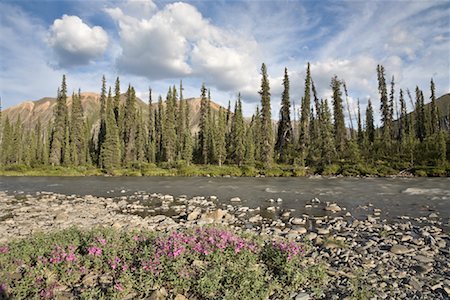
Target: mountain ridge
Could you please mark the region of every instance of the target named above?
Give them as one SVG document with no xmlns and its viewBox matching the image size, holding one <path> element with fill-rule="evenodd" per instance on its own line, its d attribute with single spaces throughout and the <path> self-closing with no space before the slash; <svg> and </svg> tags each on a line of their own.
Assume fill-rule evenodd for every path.
<svg viewBox="0 0 450 300">
<path fill-rule="evenodd" d="M 19 117 L 25 129 L 30 129 L 34 128 L 39 119 L 44 129 L 48 126 L 49 122 L 53 117 L 53 110 L 56 105 L 56 98 L 52 97 L 44 97 L 35 101 L 28 100 L 6 109 L 2 111 L 2 120 L 9 118 L 10 122 L 16 122 Z M 86 120 L 92 124 L 98 122 L 100 111 L 100 94 L 93 92 L 83 92 L 81 95 L 81 103 L 83 108 L 85 121 Z M 188 98 L 186 99 L 190 109 L 190 124 L 193 131 L 198 131 L 198 126 L 200 118 L 200 104 L 201 98 Z M 138 97 L 136 96 L 137 109 L 142 111 L 144 117 L 148 117 L 148 104 Z M 225 108 L 211 100 L 211 107 L 213 111 L 219 111 L 220 107 Z M 67 96 L 67 105 L 70 109 L 72 105 L 72 96 Z M 126 94 L 121 94 L 120 102 L 124 103 L 126 98 Z M 157 101 L 152 103 L 152 107 L 156 108 L 158 104 Z"/>
</svg>

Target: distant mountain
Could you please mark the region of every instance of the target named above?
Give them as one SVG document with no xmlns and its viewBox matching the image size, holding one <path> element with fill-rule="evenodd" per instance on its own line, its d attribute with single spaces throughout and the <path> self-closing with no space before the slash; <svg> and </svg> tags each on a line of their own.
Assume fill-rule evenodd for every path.
<svg viewBox="0 0 450 300">
<path fill-rule="evenodd" d="M 53 116 L 53 111 L 56 106 L 56 98 L 46 97 L 39 100 L 23 102 L 7 109 L 2 112 L 2 119 L 4 120 L 8 117 L 10 121 L 15 122 L 19 117 L 26 128 L 30 129 L 34 128 L 39 119 L 44 129 L 48 125 Z M 100 94 L 89 92 L 81 93 L 81 101 L 85 118 L 92 124 L 96 124 L 98 121 L 100 113 Z M 195 132 L 198 131 L 200 118 L 200 98 L 189 98 L 187 100 L 190 110 L 191 131 Z M 136 97 L 137 103 L 137 108 L 141 110 L 144 116 L 148 117 L 148 104 Z M 211 102 L 211 109 L 214 111 L 219 111 L 220 105 L 212 101 Z M 67 98 L 67 103 L 70 109 L 72 103 L 72 98 L 71 96 Z M 125 96 L 124 93 L 121 97 L 121 102 L 125 103 Z M 152 104 L 155 109 L 157 106 L 157 102 Z"/>
</svg>

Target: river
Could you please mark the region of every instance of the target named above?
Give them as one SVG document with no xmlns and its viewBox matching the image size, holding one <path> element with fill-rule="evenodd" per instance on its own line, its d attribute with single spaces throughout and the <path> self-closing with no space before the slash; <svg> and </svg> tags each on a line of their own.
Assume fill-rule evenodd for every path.
<svg viewBox="0 0 450 300">
<path fill-rule="evenodd" d="M 399 216 L 420 217 L 428 216 L 434 211 L 445 223 L 449 223 L 450 213 L 450 178 L 324 178 L 232 178 L 180 177 L 0 177 L 0 190 L 16 194 L 34 194 L 41 191 L 59 193 L 67 195 L 89 195 L 111 197 L 131 195 L 137 193 L 158 193 L 175 195 L 200 196 L 216 195 L 219 202 L 228 203 L 231 197 L 238 197 L 242 200 L 240 205 L 252 208 L 260 207 L 264 209 L 270 206 L 278 206 L 280 210 L 295 209 L 294 215 L 308 214 L 318 216 L 326 214 L 322 209 L 304 208 L 311 199 L 316 198 L 323 202 L 336 202 L 341 206 L 346 208 L 356 217 L 363 217 L 367 212 L 367 208 L 370 204 L 382 210 L 382 216 L 388 219 L 392 219 Z M 282 202 L 276 202 L 277 198 L 281 198 Z M 268 199 L 275 199 L 273 203 Z"/>
</svg>

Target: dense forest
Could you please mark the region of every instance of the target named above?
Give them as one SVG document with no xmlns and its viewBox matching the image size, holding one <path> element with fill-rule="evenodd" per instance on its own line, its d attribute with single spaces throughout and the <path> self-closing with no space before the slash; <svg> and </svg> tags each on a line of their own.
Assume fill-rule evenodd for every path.
<svg viewBox="0 0 450 300">
<path fill-rule="evenodd" d="M 94 169 L 111 174 L 127 174 L 117 170 L 135 170 L 134 174 L 155 174 L 145 171 L 157 168 L 168 169 L 184 168 L 184 174 L 190 174 L 186 170 L 203 166 L 238 169 L 237 175 L 271 175 L 275 176 L 316 174 L 371 175 L 407 174 L 441 176 L 449 175 L 450 141 L 450 111 L 442 112 L 437 108 L 434 81 L 430 82 L 430 104 L 425 104 L 424 92 L 416 87 L 414 97 L 409 90 L 396 89 L 394 77 L 388 85 L 383 65 L 377 65 L 379 101 L 375 102 L 369 100 L 367 107 L 361 108 L 358 101 L 357 114 L 353 114 L 349 106 L 347 87 L 344 81 L 336 76 L 331 79 L 332 99 L 319 99 L 309 65 L 306 70 L 305 87 L 299 111 L 292 111 L 288 71 L 285 69 L 278 124 L 272 122 L 270 86 L 266 67 L 263 63 L 261 70 L 260 104 L 250 120 L 243 117 L 241 98 L 239 94 L 233 108 L 211 110 L 211 94 L 204 84 L 201 88 L 201 104 L 199 130 L 194 133 L 190 127 L 189 106 L 184 98 L 182 85 L 169 87 L 165 100 L 159 95 L 156 106 L 150 89 L 147 112 L 142 111 L 136 104 L 135 89 L 130 85 L 126 90 L 124 104 L 120 101 L 122 93 L 119 77 L 115 82 L 114 89 L 107 87 L 106 78 L 102 78 L 99 122 L 89 122 L 84 115 L 80 92 L 72 94 L 72 106 L 67 105 L 68 94 L 65 75 L 57 94 L 57 102 L 51 123 L 44 127 L 39 120 L 33 130 L 25 129 L 19 117 L 15 122 L 2 117 L 0 104 L 0 165 L 3 170 L 19 171 L 40 168 L 77 168 Z M 380 127 L 375 126 L 374 111 L 379 106 L 381 118 Z M 414 110 L 407 112 L 407 97 Z M 292 115 L 298 115 L 298 121 L 290 119 Z"/>
</svg>

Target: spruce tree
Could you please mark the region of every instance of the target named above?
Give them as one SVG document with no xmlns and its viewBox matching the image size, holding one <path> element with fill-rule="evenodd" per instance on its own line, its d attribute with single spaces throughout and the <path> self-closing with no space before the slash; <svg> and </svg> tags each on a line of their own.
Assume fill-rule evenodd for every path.
<svg viewBox="0 0 450 300">
<path fill-rule="evenodd" d="M 380 101 L 381 105 L 380 106 L 382 126 L 382 134 L 383 142 L 388 149 L 392 142 L 392 109 L 391 104 L 388 99 L 384 68 L 382 65 L 378 65 L 377 68 L 378 85 L 378 89 L 380 96 Z M 393 94 L 392 97 L 393 100 Z"/>
<path fill-rule="evenodd" d="M 137 120 L 135 91 L 135 89 L 129 85 L 126 96 L 126 100 L 124 112 L 123 129 L 123 135 L 122 135 L 124 146 L 124 151 L 122 161 L 125 166 L 135 161 L 136 157 L 136 147 L 135 143 L 136 137 L 136 118 Z"/>
<path fill-rule="evenodd" d="M 301 111 L 299 129 L 299 151 L 300 157 L 299 157 L 301 165 L 304 165 L 306 158 L 308 154 L 308 148 L 310 143 L 310 139 L 309 135 L 310 133 L 309 129 L 310 125 L 310 117 L 311 95 L 311 82 L 310 65 L 308 62 L 306 71 L 305 86 L 304 95 L 301 102 Z"/>
<path fill-rule="evenodd" d="M 277 154 L 278 161 L 286 164 L 289 160 L 290 151 L 292 146 L 292 137 L 293 139 L 292 125 L 290 117 L 291 112 L 290 109 L 289 84 L 289 79 L 287 71 L 287 67 L 285 70 L 283 83 L 284 89 L 282 95 L 279 123 L 278 121 L 277 139 L 275 145 L 275 150 Z"/>
<path fill-rule="evenodd" d="M 261 69 L 262 76 L 261 85 L 261 89 L 259 93 L 261 97 L 261 156 L 261 160 L 263 164 L 267 167 L 272 163 L 273 155 L 273 139 L 272 122 L 271 115 L 270 92 L 269 80 L 268 78 L 266 65 L 263 62 Z"/>
<path fill-rule="evenodd" d="M 373 144 L 375 140 L 375 133 L 374 120 L 373 109 L 370 98 L 368 101 L 368 104 L 366 110 L 366 131 L 367 137 L 369 144 Z"/>
<path fill-rule="evenodd" d="M 183 154 L 183 150 L 185 146 L 185 142 L 184 138 L 186 122 L 185 119 L 186 116 L 185 111 L 186 107 L 185 106 L 185 102 L 183 98 L 183 88 L 181 80 L 180 82 L 180 95 L 177 110 L 177 119 L 176 134 L 178 138 L 177 139 L 176 152 L 176 156 L 178 160 L 182 159 Z"/>
<path fill-rule="evenodd" d="M 256 125 L 255 120 L 255 115 L 253 115 L 250 123 L 246 130 L 245 135 L 245 151 L 244 160 L 245 164 L 252 165 L 255 163 L 255 150 L 256 146 L 255 139 L 255 129 Z"/>
<path fill-rule="evenodd" d="M 358 126 L 357 139 L 359 147 L 361 148 L 363 144 L 364 140 L 364 134 L 362 126 L 361 112 L 360 109 L 360 103 L 359 98 L 357 102 L 358 110 Z"/>
<path fill-rule="evenodd" d="M 61 165 L 63 158 L 63 150 L 65 146 L 65 138 L 67 122 L 67 107 L 66 103 L 67 99 L 67 93 L 66 78 L 63 74 L 61 89 L 58 89 L 58 93 L 56 102 L 56 106 L 53 113 L 54 117 L 53 127 L 51 135 L 50 152 L 49 162 L 53 165 Z"/>
<path fill-rule="evenodd" d="M 398 120 L 399 124 L 399 140 L 402 145 L 405 140 L 406 140 L 406 135 L 408 127 L 408 120 L 406 104 L 405 99 L 404 101 L 403 91 L 401 88 L 399 93 L 400 111 L 400 119 Z"/>
<path fill-rule="evenodd" d="M 322 166 L 331 164 L 335 156 L 335 151 L 336 153 L 335 146 L 333 136 L 333 125 L 331 119 L 331 113 L 329 108 L 327 99 L 323 100 L 325 101 L 321 101 L 321 106 L 320 110 L 321 114 L 321 125 L 322 123 L 321 131 L 322 143 L 321 148 L 322 152 L 321 157 L 321 162 Z"/>
<path fill-rule="evenodd" d="M 155 163 L 156 161 L 156 144 L 155 117 L 152 100 L 152 91 L 153 90 L 149 89 L 149 94 L 148 115 L 148 133 L 147 154 L 147 159 L 149 163 Z"/>
<path fill-rule="evenodd" d="M 114 115 L 115 117 L 116 123 L 119 127 L 119 122 L 120 104 L 120 81 L 119 77 L 117 77 L 115 83 L 115 92 L 113 104 Z"/>
<path fill-rule="evenodd" d="M 137 116 L 136 135 L 136 139 L 135 143 L 136 147 L 136 156 L 135 161 L 140 165 L 146 161 L 146 138 L 147 132 L 146 132 L 144 124 L 141 110 L 139 110 Z"/>
<path fill-rule="evenodd" d="M 81 102 L 81 94 L 79 90 L 78 94 L 74 94 L 72 97 L 71 122 L 71 142 L 72 148 L 71 152 L 72 158 L 72 163 L 76 166 L 85 164 L 85 155 L 84 153 L 86 145 L 85 144 L 84 129 L 83 108 Z"/>
<path fill-rule="evenodd" d="M 175 121 L 176 97 L 177 97 L 175 89 L 169 88 L 166 99 L 166 109 L 164 125 L 164 148 L 165 160 L 170 164 L 175 161 L 176 153 L 176 138 Z"/>
<path fill-rule="evenodd" d="M 336 151 L 341 158 L 345 150 L 346 140 L 346 136 L 347 136 L 344 118 L 343 107 L 342 93 L 340 88 L 341 86 L 341 82 L 335 75 L 332 79 L 331 86 L 333 94 L 334 126 L 334 132 Z"/>
<path fill-rule="evenodd" d="M 208 125 L 208 120 L 209 116 L 208 115 L 209 111 L 208 106 L 208 99 L 206 93 L 206 88 L 203 83 L 201 90 L 201 99 L 200 114 L 199 146 L 200 161 L 204 164 L 208 164 L 208 156 L 209 152 L 208 145 L 208 138 L 210 129 Z"/>
<path fill-rule="evenodd" d="M 100 99 L 100 124 L 98 138 L 98 143 L 97 148 L 98 152 L 97 154 L 98 160 L 98 164 L 101 168 L 101 157 L 100 159 L 101 151 L 102 147 L 105 140 L 106 132 L 106 108 L 107 102 L 106 104 L 107 99 L 106 88 L 106 80 L 104 75 L 103 74 L 102 81 L 102 85 Z"/>
<path fill-rule="evenodd" d="M 244 137 L 245 131 L 242 110 L 242 105 L 241 101 L 240 94 L 238 94 L 238 99 L 235 104 L 235 110 L 232 122 L 231 136 L 232 138 L 232 161 L 240 167 L 243 163 L 245 151 Z"/>
<path fill-rule="evenodd" d="M 105 139 L 101 149 L 100 162 L 100 167 L 108 170 L 112 170 L 120 165 L 121 158 L 120 147 L 120 141 L 119 132 L 114 113 L 115 105 L 113 101 L 110 87 L 108 94 L 106 108 L 106 126 Z"/>
<path fill-rule="evenodd" d="M 436 104 L 435 89 L 435 85 L 433 79 L 431 79 L 430 85 L 431 95 L 430 100 L 431 98 L 431 133 L 434 134 L 438 132 L 439 130 L 439 119 L 438 110 Z"/>
<path fill-rule="evenodd" d="M 155 115 L 155 123 L 156 147 L 157 151 L 156 156 L 158 162 L 159 162 L 163 161 L 164 157 L 164 139 L 163 126 L 165 115 L 162 97 L 160 96 L 159 95 L 158 102 L 158 109 L 156 114 Z"/>
<path fill-rule="evenodd" d="M 183 137 L 184 142 L 182 143 L 184 144 L 182 158 L 186 163 L 188 166 L 192 160 L 194 142 L 191 134 L 190 125 L 190 109 L 186 99 L 185 101 L 184 99 L 185 115 L 185 119 L 184 117 L 185 123 Z"/>
<path fill-rule="evenodd" d="M 425 116 L 425 111 L 423 95 L 422 91 L 416 86 L 416 97 L 415 114 L 416 132 L 416 136 L 422 143 L 425 138 L 426 134 L 426 130 L 425 123 L 426 123 Z"/>
</svg>

